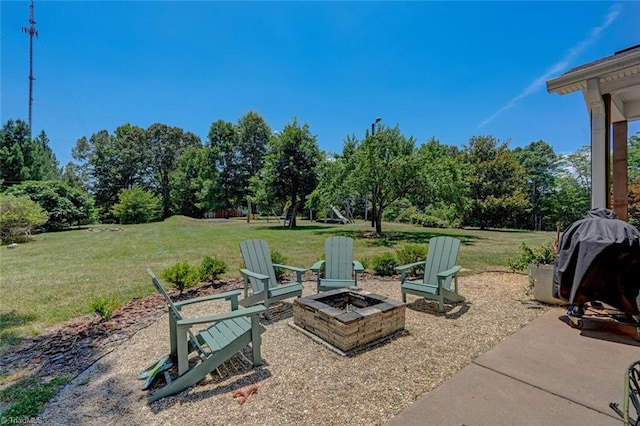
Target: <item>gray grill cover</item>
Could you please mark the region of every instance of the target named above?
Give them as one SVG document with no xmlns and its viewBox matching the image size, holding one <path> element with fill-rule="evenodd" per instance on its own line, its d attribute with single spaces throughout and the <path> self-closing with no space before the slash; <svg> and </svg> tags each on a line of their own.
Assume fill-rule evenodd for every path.
<svg viewBox="0 0 640 426">
<path fill-rule="evenodd" d="M 592 301 L 598 300 L 630 314 L 639 314 L 636 299 L 640 290 L 640 232 L 636 227 L 618 219 L 613 211 L 601 208 L 591 210 L 584 219 L 576 221 L 565 230 L 559 243 L 554 269 L 553 296 L 573 304 L 581 304 Z"/>
</svg>

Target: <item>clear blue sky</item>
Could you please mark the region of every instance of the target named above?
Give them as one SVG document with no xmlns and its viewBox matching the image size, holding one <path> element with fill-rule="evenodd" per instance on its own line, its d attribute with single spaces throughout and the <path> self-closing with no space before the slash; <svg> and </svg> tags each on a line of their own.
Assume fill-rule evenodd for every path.
<svg viewBox="0 0 640 426">
<path fill-rule="evenodd" d="M 34 41 L 34 92 L 33 119 L 34 135 L 44 128 L 61 166 L 68 162 L 77 139 L 105 129 L 112 133 L 118 126 L 128 122 L 145 128 L 157 121 L 199 134 L 205 142 L 210 124 L 220 118 L 234 123 L 249 110 L 259 111 L 274 130 L 279 130 L 296 115 L 300 122 L 308 123 L 322 150 L 340 152 L 347 134 L 361 137 L 378 115 L 386 125 L 399 125 L 403 133 L 422 143 L 434 136 L 445 144 L 463 146 L 475 135 L 492 135 L 516 148 L 541 139 L 551 144 L 558 153 L 567 153 L 589 143 L 589 118 L 581 93 L 562 96 L 547 93 L 545 81 L 572 68 L 640 43 L 640 2 L 163 2 L 36 1 L 35 17 L 40 37 Z M 1 120 L 28 118 L 28 36 L 20 31 L 28 24 L 29 1 L 1 1 Z M 640 130 L 638 122 L 630 124 L 630 135 Z"/>
</svg>

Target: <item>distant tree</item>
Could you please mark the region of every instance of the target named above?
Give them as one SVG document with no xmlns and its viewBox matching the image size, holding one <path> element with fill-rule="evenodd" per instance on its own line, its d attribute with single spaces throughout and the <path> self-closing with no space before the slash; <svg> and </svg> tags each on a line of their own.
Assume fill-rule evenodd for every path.
<svg viewBox="0 0 640 426">
<path fill-rule="evenodd" d="M 9 243 L 26 241 L 31 231 L 47 222 L 48 216 L 45 210 L 27 196 L 16 196 L 9 194 L 0 194 L 0 240 L 4 243 Z"/>
<path fill-rule="evenodd" d="M 49 140 L 44 130 L 34 139 L 29 138 L 29 125 L 21 120 L 8 120 L 0 131 L 0 183 L 5 187 L 29 180 L 47 180 L 60 178 L 60 172 L 58 168 L 58 163 L 53 152 L 48 145 Z"/>
<path fill-rule="evenodd" d="M 579 186 L 588 189 L 590 192 L 591 186 L 591 151 L 589 146 L 582 146 L 573 153 L 561 156 L 559 166 L 562 170 L 562 172 L 571 174 L 577 181 Z"/>
<path fill-rule="evenodd" d="M 26 196 L 36 203 L 48 213 L 48 219 L 42 228 L 48 231 L 58 231 L 66 229 L 70 227 L 83 225 L 95 222 L 96 214 L 93 201 L 84 191 L 70 187 L 61 181 L 27 181 L 13 186 L 7 190 L 7 193 L 16 196 Z"/>
<path fill-rule="evenodd" d="M 465 179 L 468 190 L 469 204 L 465 212 L 465 225 L 479 226 L 482 230 L 488 227 L 504 227 L 513 226 L 514 220 L 526 207 L 528 200 L 526 193 L 526 184 L 524 170 L 508 147 L 508 142 L 501 143 L 492 136 L 475 136 L 470 139 L 469 145 L 464 147 L 460 154 L 460 159 L 465 168 Z"/>
<path fill-rule="evenodd" d="M 382 233 L 382 220 L 385 209 L 395 202 L 408 194 L 412 193 L 420 187 L 421 181 L 417 178 L 419 171 L 418 159 L 415 153 L 415 142 L 413 137 L 408 138 L 401 134 L 399 127 L 390 128 L 380 124 L 375 134 L 366 134 L 365 139 L 354 146 L 346 143 L 345 147 L 348 151 L 353 149 L 352 153 L 343 151 L 343 155 L 349 159 L 349 167 L 351 171 L 346 179 L 345 184 L 361 194 L 369 194 L 372 206 L 372 212 L 377 233 Z"/>
<path fill-rule="evenodd" d="M 629 223 L 630 223 L 637 227 L 640 227 L 640 176 L 638 176 L 633 184 L 629 188 L 629 208 L 628 212 L 629 216 Z"/>
<path fill-rule="evenodd" d="M 346 177 L 349 173 L 349 163 L 344 155 L 321 153 L 321 157 L 318 165 L 316 169 L 318 178 L 318 183 L 316 187 L 307 198 L 305 207 L 313 211 L 324 210 L 331 206 L 341 206 L 345 200 L 355 196 L 355 191 L 344 184 Z M 353 143 L 354 139 L 347 137 L 345 144 Z"/>
<path fill-rule="evenodd" d="M 175 127 L 170 127 L 164 124 L 159 123 L 155 123 L 146 130 L 146 134 L 152 158 L 151 164 L 152 172 L 152 186 L 157 192 L 161 196 L 163 208 L 162 215 L 166 218 L 171 214 L 170 179 L 170 174 L 175 168 L 181 154 L 186 149 L 192 147 L 199 147 L 202 145 L 198 137 L 194 138 L 190 135 L 186 137 L 182 129 Z"/>
<path fill-rule="evenodd" d="M 242 160 L 239 151 L 237 141 L 237 130 L 233 123 L 222 120 L 218 120 L 211 125 L 208 135 L 208 141 L 207 146 L 210 150 L 214 163 L 218 173 L 218 178 L 217 182 L 218 186 L 217 191 L 225 212 L 225 218 L 228 218 L 228 210 L 232 205 L 236 205 L 244 191 L 243 182 L 240 169 Z"/>
<path fill-rule="evenodd" d="M 139 187 L 131 189 L 126 189 L 121 191 L 118 196 L 118 202 L 112 206 L 112 214 L 123 224 L 133 224 L 154 222 L 161 219 L 162 211 L 162 203 L 161 199 L 146 191 Z"/>
<path fill-rule="evenodd" d="M 630 184 L 634 183 L 640 175 L 640 132 L 635 133 L 637 134 L 631 136 L 628 140 L 628 178 Z"/>
<path fill-rule="evenodd" d="M 174 209 L 181 214 L 192 217 L 201 217 L 205 211 L 217 208 L 215 196 L 217 173 L 214 167 L 210 149 L 202 147 L 192 147 L 185 150 L 180 157 L 174 171 L 170 174 L 171 200 Z"/>
<path fill-rule="evenodd" d="M 541 230 L 543 226 L 543 217 L 548 213 L 544 211 L 545 202 L 545 198 L 553 192 L 554 188 L 554 176 L 558 167 L 558 158 L 551 146 L 546 142 L 539 140 L 540 141 L 532 142 L 524 147 L 518 147 L 513 150 L 513 153 L 518 162 L 523 166 L 527 182 L 529 198 L 529 208 L 531 216 L 531 221 L 530 225 L 531 229 Z"/>
<path fill-rule="evenodd" d="M 253 176 L 257 176 L 264 164 L 264 159 L 268 142 L 272 132 L 270 127 L 261 115 L 254 111 L 250 111 L 238 120 L 237 129 L 237 141 L 240 161 L 239 166 L 239 174 L 240 186 L 243 190 L 241 197 L 247 201 L 247 206 L 248 212 L 252 214 L 254 210 L 251 205 L 250 188 L 250 180 Z M 248 222 L 250 219 L 250 214 L 246 217 Z"/>
<path fill-rule="evenodd" d="M 111 213 L 111 207 L 118 202 L 118 195 L 121 190 L 137 187 L 152 188 L 152 158 L 149 141 L 146 136 L 144 128 L 127 124 L 118 127 L 112 136 L 105 130 L 94 133 L 88 140 L 84 137 L 80 138 L 72 151 L 72 157 L 80 162 L 77 169 L 80 175 L 85 181 L 85 186 L 95 198 L 95 202 L 101 213 L 101 221 L 107 222 L 115 220 Z"/>
<path fill-rule="evenodd" d="M 450 146 L 440 143 L 436 138 L 432 138 L 424 144 L 420 146 L 417 152 L 418 162 L 418 171 L 416 178 L 420 180 L 420 186 L 414 194 L 408 194 L 409 199 L 419 208 L 424 210 L 448 211 L 448 217 L 443 217 L 447 222 L 452 223 L 461 218 L 464 202 L 465 186 L 461 164 L 457 161 L 455 152 Z"/>
<path fill-rule="evenodd" d="M 295 117 L 291 123 L 286 124 L 282 132 L 272 136 L 268 143 L 264 166 L 260 173 L 259 188 L 254 191 L 263 191 L 274 202 L 287 203 L 293 207 L 299 207 L 303 205 L 307 196 L 313 191 L 317 184 L 316 167 L 320 161 L 321 155 L 317 143 L 316 136 L 311 134 L 308 124 L 300 125 Z M 295 217 L 290 225 L 296 227 Z"/>
</svg>

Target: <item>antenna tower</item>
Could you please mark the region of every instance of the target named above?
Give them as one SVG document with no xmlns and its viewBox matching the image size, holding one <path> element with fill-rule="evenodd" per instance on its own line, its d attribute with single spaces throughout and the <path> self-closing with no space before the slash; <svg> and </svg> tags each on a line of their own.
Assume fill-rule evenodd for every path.
<svg viewBox="0 0 640 426">
<path fill-rule="evenodd" d="M 22 32 L 29 34 L 29 88 L 28 111 L 28 116 L 29 132 L 30 138 L 32 131 L 32 113 L 33 91 L 33 80 L 36 80 L 33 76 L 33 41 L 34 35 L 37 39 L 38 35 L 38 32 L 35 26 L 36 23 L 34 17 L 34 2 L 35 1 L 31 0 L 30 8 L 29 27 L 22 27 Z"/>
</svg>

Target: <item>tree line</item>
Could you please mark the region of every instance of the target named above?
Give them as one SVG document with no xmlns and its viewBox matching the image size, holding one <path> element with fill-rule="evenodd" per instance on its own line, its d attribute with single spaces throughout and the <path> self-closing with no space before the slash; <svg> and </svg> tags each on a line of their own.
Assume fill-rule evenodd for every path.
<svg viewBox="0 0 640 426">
<path fill-rule="evenodd" d="M 5 196 L 27 196 L 46 210 L 50 221 L 44 228 L 52 230 L 99 221 L 103 223 L 135 223 L 159 220 L 175 214 L 199 217 L 210 211 L 241 209 L 249 213 L 282 214 L 288 207 L 315 219 L 334 205 L 355 217 L 371 219 L 376 232 L 382 232 L 382 220 L 410 222 L 426 226 L 535 229 L 548 230 L 563 227 L 584 216 L 590 205 L 590 148 L 585 146 L 570 154 L 557 154 L 549 144 L 541 140 L 511 149 L 508 141 L 501 141 L 491 136 L 474 136 L 461 147 L 443 144 L 434 137 L 419 145 L 415 137 L 404 135 L 398 126 L 392 127 L 378 123 L 360 139 L 352 134 L 345 138 L 341 153 L 322 152 L 308 123 L 300 124 L 295 117 L 280 131 L 274 131 L 259 113 L 250 110 L 235 123 L 219 120 L 212 123 L 205 141 L 193 133 L 161 123 L 153 124 L 146 129 L 127 123 L 111 132 L 104 130 L 80 138 L 72 150 L 73 161 L 60 168 L 44 130 L 32 140 L 27 123 L 21 120 L 8 120 L 0 132 L 0 184 Z M 640 223 L 640 133 L 629 138 L 630 222 Z"/>
</svg>

